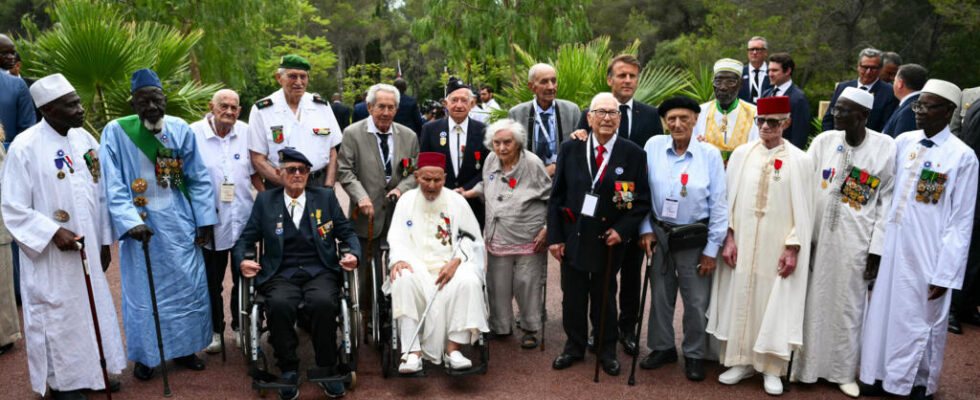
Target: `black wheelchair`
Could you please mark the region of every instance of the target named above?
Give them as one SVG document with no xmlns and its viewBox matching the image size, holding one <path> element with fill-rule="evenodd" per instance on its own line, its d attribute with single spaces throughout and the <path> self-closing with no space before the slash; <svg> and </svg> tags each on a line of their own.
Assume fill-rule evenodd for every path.
<svg viewBox="0 0 980 400">
<path fill-rule="evenodd" d="M 286 382 L 270 372 L 268 358 L 262 348 L 262 335 L 268 331 L 265 321 L 266 299 L 256 288 L 253 279 L 242 277 L 239 292 L 242 350 L 248 366 L 248 374 L 252 379 L 252 389 L 257 391 L 262 398 L 270 390 L 297 388 L 301 382 Z M 358 303 L 357 270 L 353 271 L 344 271 L 342 288 L 339 293 L 340 299 L 340 313 L 338 317 L 338 326 L 342 332 L 338 337 L 338 365 L 336 369 L 314 367 L 307 370 L 306 380 L 315 383 L 341 382 L 347 389 L 352 390 L 357 386 L 356 371 L 361 319 Z M 310 320 L 309 312 L 304 312 L 304 304 L 300 303 L 297 315 L 297 326 L 309 332 Z M 256 247 L 246 252 L 246 258 L 258 261 L 263 248 L 260 242 Z M 341 243 L 339 247 L 339 255 L 338 259 L 350 251 L 349 247 Z"/>
</svg>

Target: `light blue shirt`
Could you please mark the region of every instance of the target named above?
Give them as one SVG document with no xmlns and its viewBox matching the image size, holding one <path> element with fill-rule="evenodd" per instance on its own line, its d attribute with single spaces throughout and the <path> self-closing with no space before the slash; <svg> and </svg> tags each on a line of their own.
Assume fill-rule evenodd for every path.
<svg viewBox="0 0 980 400">
<path fill-rule="evenodd" d="M 702 254 L 711 257 L 716 257 L 727 233 L 729 213 L 726 197 L 725 169 L 720 152 L 710 144 L 692 140 L 684 154 L 680 157 L 674 152 L 672 136 L 667 135 L 658 135 L 649 139 L 644 148 L 647 155 L 648 176 L 652 203 L 652 217 L 665 222 L 677 224 L 690 224 L 706 218 L 710 219 L 708 241 Z M 666 218 L 661 215 L 667 198 L 679 201 L 676 218 Z M 640 234 L 652 233 L 651 220 L 649 216 L 643 220 L 640 227 Z M 686 196 L 681 196 L 682 188 L 681 177 L 685 172 L 688 176 L 686 187 Z"/>
<path fill-rule="evenodd" d="M 542 110 L 535 97 L 532 101 L 536 115 L 535 114 L 536 121 L 534 125 L 535 134 L 534 139 L 536 140 L 539 135 L 546 135 L 548 140 L 552 155 L 548 160 L 543 160 L 545 165 L 556 163 L 557 159 L 557 142 L 555 135 L 557 131 L 555 101 L 553 101 L 551 107 L 546 110 Z M 545 123 L 544 119 L 541 116 L 542 113 L 549 114 L 549 120 L 547 122 L 552 133 L 551 136 L 547 136 L 547 133 L 541 131 L 541 125 L 537 122 Z"/>
</svg>

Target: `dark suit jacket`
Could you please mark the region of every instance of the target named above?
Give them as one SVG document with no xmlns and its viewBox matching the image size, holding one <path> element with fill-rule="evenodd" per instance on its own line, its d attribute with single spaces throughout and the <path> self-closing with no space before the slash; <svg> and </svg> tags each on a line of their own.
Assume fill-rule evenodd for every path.
<svg viewBox="0 0 980 400">
<path fill-rule="evenodd" d="M 663 134 L 664 132 L 661 120 L 657 109 L 644 103 L 634 100 L 632 110 L 633 118 L 628 139 L 642 148 L 645 146 L 646 142 L 650 137 Z M 581 114 L 576 129 L 584 129 L 591 132 L 591 128 L 588 126 L 587 115 L 590 110 L 587 108 Z"/>
<path fill-rule="evenodd" d="M 602 271 L 605 266 L 607 250 L 605 242 L 598 237 L 611 227 L 625 240 L 636 236 L 640 222 L 650 211 L 650 196 L 645 151 L 630 141 L 617 138 L 603 177 L 595 189 L 599 197 L 594 216 L 588 217 L 581 214 L 584 197 L 591 188 L 592 178 L 587 167 L 590 163 L 594 174 L 597 170 L 594 159 L 588 160 L 585 152 L 591 141 L 567 140 L 559 148 L 556 173 L 548 206 L 548 223 L 547 244 L 565 243 L 565 263 L 575 269 L 594 273 Z M 632 208 L 616 208 L 613 199 L 616 181 L 634 182 L 635 186 Z M 614 248 L 613 264 L 619 266 L 626 247 L 636 243 L 624 242 Z"/>
<path fill-rule="evenodd" d="M 881 132 L 886 123 L 894 112 L 898 106 L 899 101 L 894 95 L 892 84 L 879 80 L 870 87 L 869 92 L 874 95 L 874 101 L 872 109 L 866 124 L 867 127 L 875 131 Z M 840 95 L 846 87 L 858 87 L 858 80 L 852 80 L 838 85 L 833 95 L 826 113 L 823 117 L 822 126 L 823 131 L 834 129 L 833 117 L 830 112 Z"/>
<path fill-rule="evenodd" d="M 805 149 L 810 133 L 811 117 L 809 103 L 802 90 L 793 83 L 785 93 L 778 94 L 781 96 L 787 96 L 790 98 L 791 114 L 791 124 L 783 133 L 783 138 L 788 140 L 795 146 L 800 149 Z M 772 87 L 762 97 L 771 97 L 776 87 Z"/>
<path fill-rule="evenodd" d="M 368 111 L 366 107 L 366 102 L 355 103 L 353 110 L 351 124 L 355 123 L 368 117 L 369 115 Z"/>
<path fill-rule="evenodd" d="M 905 132 L 917 129 L 915 118 L 915 114 L 912 110 L 911 105 L 919 99 L 919 93 L 912 96 L 901 106 L 896 110 L 888 120 L 881 132 L 894 138 Z"/>
<path fill-rule="evenodd" d="M 262 239 L 265 244 L 265 251 L 259 262 L 262 268 L 255 278 L 256 285 L 261 285 L 276 274 L 282 261 L 283 243 L 281 231 L 277 234 L 276 229 L 279 224 L 288 222 L 289 215 L 284 202 L 284 189 L 279 187 L 259 193 L 253 206 L 248 222 L 233 248 L 232 257 L 234 268 L 239 268 L 247 249 Z M 306 202 L 304 211 L 309 214 L 314 214 L 316 210 L 322 210 L 319 227 L 332 221 L 332 229 L 319 241 L 315 241 L 317 254 L 323 265 L 329 269 L 340 270 L 336 240 L 340 240 L 350 246 L 351 253 L 360 259 L 361 249 L 357 236 L 349 221 L 344 215 L 332 188 L 323 187 L 306 187 Z M 308 226 L 300 229 L 312 229 L 314 238 L 320 237 L 316 220 L 314 215 Z"/>
<path fill-rule="evenodd" d="M 742 71 L 742 85 L 739 90 L 738 97 L 743 100 L 754 104 L 751 94 L 750 77 L 751 73 L 750 68 L 750 64 L 744 64 Z M 760 75 L 762 78 L 762 84 L 759 96 L 761 98 L 763 93 L 770 89 L 772 86 L 767 73 L 760 71 Z"/>
<path fill-rule="evenodd" d="M 419 144 L 419 152 L 438 152 L 446 155 L 446 171 L 447 175 L 445 186 L 450 189 L 461 187 L 467 190 L 470 189 L 482 180 L 482 168 L 490 151 L 483 146 L 485 125 L 470 118 L 467 127 L 467 136 L 462 164 L 458 177 L 451 165 L 451 160 L 448 135 L 453 135 L 449 130 L 448 117 L 427 123 L 422 128 L 422 137 Z M 440 141 L 442 132 L 447 133 L 445 145 L 441 145 Z M 476 155 L 479 151 L 481 168 L 476 168 Z"/>
<path fill-rule="evenodd" d="M 342 131 L 351 124 L 351 109 L 345 105 L 339 102 L 331 102 L 331 107 L 340 127 Z"/>
<path fill-rule="evenodd" d="M 959 137 L 978 154 L 980 154 L 980 107 L 970 107 L 967 111 L 963 119 L 960 132 L 958 137 Z M 974 240 L 980 239 L 977 235 L 974 235 Z M 977 207 L 980 208 L 980 201 L 977 202 Z M 977 218 L 980 218 L 980 214 L 977 214 Z"/>
<path fill-rule="evenodd" d="M 398 109 L 393 121 L 406 126 L 413 130 L 416 134 L 420 134 L 424 122 L 417 103 L 415 99 L 403 93 L 400 96 Z"/>
</svg>

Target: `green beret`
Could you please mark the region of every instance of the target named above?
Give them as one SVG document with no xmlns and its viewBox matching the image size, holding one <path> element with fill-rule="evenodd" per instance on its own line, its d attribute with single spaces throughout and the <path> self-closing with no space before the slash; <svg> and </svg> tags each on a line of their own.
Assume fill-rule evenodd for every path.
<svg viewBox="0 0 980 400">
<path fill-rule="evenodd" d="M 287 69 L 297 69 L 309 71 L 311 68 L 311 64 L 304 58 L 298 55 L 292 54 L 294 55 L 288 55 L 281 57 L 280 63 L 279 67 Z"/>
</svg>

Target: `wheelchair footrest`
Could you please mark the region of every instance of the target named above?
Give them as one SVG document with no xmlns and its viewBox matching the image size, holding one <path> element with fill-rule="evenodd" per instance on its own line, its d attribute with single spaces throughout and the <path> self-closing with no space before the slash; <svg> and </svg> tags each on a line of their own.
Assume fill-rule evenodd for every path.
<svg viewBox="0 0 980 400">
<path fill-rule="evenodd" d="M 457 369 L 445 368 L 446 374 L 450 376 L 463 376 L 477 374 L 481 374 L 485 375 L 487 372 L 487 363 L 480 363 L 482 364 L 472 366 L 471 368 L 465 369 Z"/>
<path fill-rule="evenodd" d="M 316 367 L 307 370 L 307 381 L 315 383 L 322 383 L 339 382 L 349 384 L 352 382 L 352 374 L 348 371 L 344 371 L 340 369 L 331 368 Z"/>
<path fill-rule="evenodd" d="M 250 368 L 249 375 L 253 378 L 252 383 L 252 389 L 257 390 L 277 390 L 282 389 L 295 388 L 299 386 L 299 382 L 298 378 L 291 380 L 284 380 L 270 373 L 254 368 Z"/>
<path fill-rule="evenodd" d="M 416 372 L 409 373 L 405 373 L 397 372 L 397 366 L 396 368 L 397 376 L 401 378 L 422 378 L 427 377 L 427 375 L 424 369 L 421 370 Z"/>
</svg>

